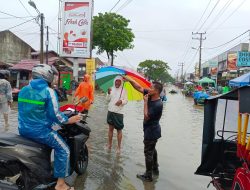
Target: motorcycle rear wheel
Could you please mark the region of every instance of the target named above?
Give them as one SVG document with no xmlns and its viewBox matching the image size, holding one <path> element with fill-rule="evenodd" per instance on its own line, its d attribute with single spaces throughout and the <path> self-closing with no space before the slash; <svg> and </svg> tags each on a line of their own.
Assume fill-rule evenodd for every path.
<svg viewBox="0 0 250 190">
<path fill-rule="evenodd" d="M 76 165 L 75 170 L 78 175 L 81 175 L 85 173 L 88 165 L 88 149 L 86 145 L 83 145 L 80 151 L 79 157 L 76 163 Z"/>
</svg>

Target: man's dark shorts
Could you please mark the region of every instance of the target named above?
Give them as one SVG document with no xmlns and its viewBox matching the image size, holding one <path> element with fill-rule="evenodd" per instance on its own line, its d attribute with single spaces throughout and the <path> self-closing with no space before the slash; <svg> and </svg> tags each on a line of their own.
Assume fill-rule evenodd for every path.
<svg viewBox="0 0 250 190">
<path fill-rule="evenodd" d="M 114 126 L 114 128 L 118 130 L 122 130 L 124 126 L 123 119 L 123 114 L 120 114 L 108 111 L 107 118 L 107 123 L 110 125 Z"/>
</svg>

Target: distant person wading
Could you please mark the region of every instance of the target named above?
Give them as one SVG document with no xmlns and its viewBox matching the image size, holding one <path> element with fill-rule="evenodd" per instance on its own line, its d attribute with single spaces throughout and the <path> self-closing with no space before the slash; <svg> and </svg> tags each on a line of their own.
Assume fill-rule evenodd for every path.
<svg viewBox="0 0 250 190">
<path fill-rule="evenodd" d="M 11 103 L 13 102 L 12 91 L 12 89 L 9 81 L 6 80 L 8 79 L 10 74 L 9 71 L 5 70 L 0 70 L 0 113 L 3 114 L 4 120 L 4 127 L 6 132 L 9 128 L 9 115 Z"/>
</svg>

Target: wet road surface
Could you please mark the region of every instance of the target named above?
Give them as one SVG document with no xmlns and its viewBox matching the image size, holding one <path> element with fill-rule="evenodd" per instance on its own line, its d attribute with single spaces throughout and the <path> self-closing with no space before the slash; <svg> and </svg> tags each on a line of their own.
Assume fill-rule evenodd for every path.
<svg viewBox="0 0 250 190">
<path fill-rule="evenodd" d="M 125 126 L 123 131 L 122 152 L 119 156 L 115 153 L 116 143 L 116 133 L 114 134 L 112 151 L 108 152 L 105 148 L 107 141 L 108 128 L 106 121 L 107 106 L 104 95 L 100 94 L 96 94 L 95 102 L 89 114 L 88 124 L 92 130 L 88 143 L 89 153 L 89 164 L 86 172 L 83 176 L 79 176 L 75 182 L 75 189 L 78 190 L 166 190 L 198 190 L 207 189 L 207 185 L 211 178 L 193 175 L 200 163 L 202 130 L 203 120 L 203 107 L 194 106 L 192 98 L 186 98 L 179 93 L 177 94 L 167 94 L 168 101 L 164 105 L 163 115 L 161 120 L 162 132 L 162 138 L 158 140 L 157 147 L 160 173 L 159 177 L 154 179 L 152 183 L 146 182 L 144 183 L 136 178 L 136 174 L 144 172 L 145 168 L 143 149 L 143 132 L 142 128 L 143 112 L 143 102 L 129 102 L 125 109 L 125 115 L 124 120 Z M 11 131 L 16 131 L 17 125 L 17 106 L 14 104 L 11 112 L 10 121 L 12 127 Z M 3 125 L 3 119 L 1 116 L 0 120 L 1 128 Z M 209 189 L 213 189 L 211 186 Z"/>
</svg>

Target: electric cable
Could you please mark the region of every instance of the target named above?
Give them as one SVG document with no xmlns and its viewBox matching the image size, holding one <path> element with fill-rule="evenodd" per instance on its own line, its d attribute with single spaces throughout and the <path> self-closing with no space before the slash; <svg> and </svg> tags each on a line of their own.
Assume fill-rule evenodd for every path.
<svg viewBox="0 0 250 190">
<path fill-rule="evenodd" d="M 219 18 L 224 14 L 227 9 L 234 0 L 228 0 L 222 8 L 217 14 L 207 27 L 206 30 L 206 31 L 213 25 L 217 22 L 218 22 Z"/>
<path fill-rule="evenodd" d="M 26 20 L 25 18 L 30 18 L 30 17 L 34 18 L 36 16 L 25 17 L 21 17 L 10 14 L 2 11 L 0 11 L 0 13 L 10 16 L 16 18 Z"/>
<path fill-rule="evenodd" d="M 120 11 L 130 4 L 133 0 L 128 0 L 122 5 L 121 6 L 116 12 L 116 13 Z"/>
<path fill-rule="evenodd" d="M 206 12 L 211 2 L 211 0 L 209 0 L 209 1 L 205 9 L 202 14 L 202 15 L 197 23 L 194 28 L 195 30 L 197 28 L 199 24 Z"/>
<path fill-rule="evenodd" d="M 217 46 L 213 47 L 203 48 L 206 49 L 215 49 L 223 46 L 228 44 L 242 36 L 247 33 L 250 32 L 250 30 L 248 30 L 246 31 L 238 36 L 237 36 L 229 41 Z"/>
<path fill-rule="evenodd" d="M 190 60 L 190 62 L 186 69 L 185 68 L 185 72 L 184 72 L 185 74 L 193 63 L 198 53 L 198 50 L 200 49 L 197 49 L 194 55 Z"/>
<path fill-rule="evenodd" d="M 224 52 L 228 51 L 228 49 L 231 49 L 238 45 L 240 44 L 238 43 L 244 43 L 242 41 L 246 40 L 250 37 L 246 36 L 245 37 L 241 39 L 234 44 L 229 47 L 228 46 L 224 48 L 224 47 L 220 49 L 215 51 L 215 53 L 212 53 L 206 57 L 210 57 L 208 58 L 204 59 L 207 60 L 211 59 L 211 57 L 215 57 L 223 53 Z M 217 52 L 223 52 L 221 53 L 217 54 L 219 53 Z"/>
<path fill-rule="evenodd" d="M 121 0 L 118 0 L 115 5 L 111 8 L 109 12 L 110 12 L 118 5 Z"/>
<path fill-rule="evenodd" d="M 189 40 L 187 44 L 181 60 L 183 60 L 180 62 L 185 62 L 184 61 L 187 55 L 190 51 L 189 45 L 190 46 L 192 42 L 192 33 L 191 36 L 190 35 Z M 203 12 L 202 15 L 199 20 L 195 26 L 192 31 L 196 30 L 197 27 L 205 14 L 209 6 L 210 6 L 211 0 L 209 0 L 209 2 L 206 6 L 206 7 Z M 179 62 L 181 61 L 177 61 Z"/>
<path fill-rule="evenodd" d="M 22 6 L 31 17 L 32 15 L 31 14 L 24 5 L 21 0 L 17 0 L 21 3 Z"/>
<path fill-rule="evenodd" d="M 217 28 L 216 26 L 214 30 L 212 30 L 213 32 L 210 31 L 210 35 L 209 35 L 210 37 L 212 33 L 213 34 L 216 30 L 217 29 L 221 26 L 235 13 L 246 1 L 247 0 L 243 0 L 241 3 L 241 5 L 240 3 L 232 13 L 231 11 L 231 14 L 219 24 L 218 23 Z"/>
<path fill-rule="evenodd" d="M 210 17 L 217 6 L 219 4 L 220 0 L 217 0 L 216 4 L 214 6 L 205 20 L 202 25 L 201 25 L 197 31 L 200 31 L 204 25 Z"/>
<path fill-rule="evenodd" d="M 30 22 L 35 19 L 37 18 L 33 18 L 29 20 L 26 20 L 26 21 L 19 24 L 11 27 L 5 30 L 9 30 L 15 28 L 24 24 Z"/>
</svg>

